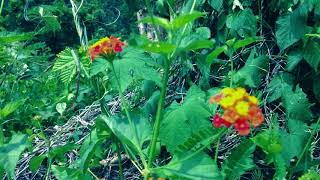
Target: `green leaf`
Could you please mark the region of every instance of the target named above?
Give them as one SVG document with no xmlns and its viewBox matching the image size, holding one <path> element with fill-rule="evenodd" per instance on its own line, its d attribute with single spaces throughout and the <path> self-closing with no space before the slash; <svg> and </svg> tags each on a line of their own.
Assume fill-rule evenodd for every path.
<svg viewBox="0 0 320 180">
<path fill-rule="evenodd" d="M 208 64 L 212 64 L 213 62 L 222 52 L 227 51 L 228 47 L 227 49 L 227 46 L 221 46 L 223 47 L 219 47 L 215 48 L 215 50 L 208 54 L 206 60 L 206 61 Z"/>
<path fill-rule="evenodd" d="M 145 113 L 145 114 L 150 115 L 155 115 L 156 111 L 160 96 L 160 91 L 155 91 L 152 95 L 144 105 L 142 108 Z"/>
<path fill-rule="evenodd" d="M 284 96 L 288 91 L 288 90 L 292 91 L 292 87 L 295 77 L 288 73 L 280 73 L 272 79 L 268 86 L 268 90 L 267 91 L 269 95 L 268 100 L 268 102 L 272 102 Z"/>
<path fill-rule="evenodd" d="M 265 56 L 259 56 L 256 58 L 254 58 L 255 54 L 256 54 L 255 50 L 253 50 L 248 58 L 248 59 L 243 67 L 236 72 L 232 77 L 234 82 L 254 88 L 259 86 L 261 82 L 261 80 L 263 76 L 267 71 L 268 62 L 268 58 Z"/>
<path fill-rule="evenodd" d="M 61 146 L 57 146 L 50 150 L 48 154 L 48 158 L 53 159 L 57 157 L 62 158 L 66 155 L 64 154 L 77 148 L 78 148 L 78 145 L 71 143 L 69 143 Z"/>
<path fill-rule="evenodd" d="M 66 106 L 67 106 L 65 102 L 63 103 L 59 103 L 56 105 L 56 109 L 61 116 L 62 116 L 65 110 L 66 110 Z"/>
<path fill-rule="evenodd" d="M 131 84 L 136 81 L 146 80 L 150 80 L 154 82 L 159 86 L 161 86 L 161 81 L 160 74 L 147 62 L 152 60 L 151 58 L 146 55 L 143 51 L 136 49 L 130 49 L 128 48 L 122 58 L 113 62 L 114 64 L 115 72 L 116 72 L 120 82 L 121 87 L 121 91 L 124 92 L 129 86 Z M 118 90 L 118 86 L 115 77 L 113 73 L 110 74 L 111 78 L 111 82 L 114 88 Z"/>
<path fill-rule="evenodd" d="M 61 166 L 61 167 L 54 165 L 52 165 L 52 171 L 55 177 L 59 180 L 93 180 L 93 178 L 88 172 L 84 173 L 83 173 L 78 169 L 76 169 L 64 167 Z"/>
<path fill-rule="evenodd" d="M 0 146 L 0 167 L 2 168 L 8 173 L 9 179 L 14 179 L 15 175 L 15 169 L 18 162 L 19 158 L 22 153 L 29 145 L 27 136 L 22 134 L 14 134 L 11 139 L 9 143 L 5 144 Z"/>
<path fill-rule="evenodd" d="M 45 158 L 47 158 L 47 156 L 45 155 L 39 155 L 41 156 L 36 156 L 31 159 L 29 163 L 30 170 L 34 173 L 38 170 L 42 163 Z"/>
<path fill-rule="evenodd" d="M 151 171 L 158 174 L 162 177 L 163 176 L 164 176 L 170 179 L 196 180 L 219 180 L 223 179 L 215 161 L 206 154 L 204 153 L 198 153 L 198 154 L 191 156 L 185 155 L 185 157 L 179 158 L 174 156 L 173 158 L 168 165 L 162 166 Z"/>
<path fill-rule="evenodd" d="M 20 106 L 24 104 L 25 100 L 18 100 L 20 101 L 11 102 L 5 105 L 5 107 L 3 107 L 0 111 L 0 120 L 5 118 L 12 113 L 17 110 Z"/>
<path fill-rule="evenodd" d="M 303 57 L 310 66 L 316 71 L 318 71 L 320 62 L 320 55 L 319 57 L 320 51 L 320 44 L 310 39 L 306 45 L 306 46 L 303 50 Z"/>
<path fill-rule="evenodd" d="M 233 45 L 233 50 L 235 51 L 240 48 L 244 47 L 257 41 L 258 40 L 260 39 L 256 37 L 249 37 L 247 38 L 246 38 L 242 40 L 237 40 Z"/>
<path fill-rule="evenodd" d="M 290 166 L 290 162 L 292 158 L 297 157 L 301 154 L 302 151 L 306 144 L 307 140 L 309 134 L 307 132 L 307 128 L 306 124 L 298 120 L 291 119 L 287 119 L 288 121 L 288 126 L 289 132 L 281 131 L 280 132 L 281 142 L 284 148 L 281 154 L 287 166 Z"/>
<path fill-rule="evenodd" d="M 198 40 L 191 42 L 186 48 L 185 50 L 188 51 L 192 51 L 200 49 L 208 48 L 212 48 L 214 44 L 214 42 L 210 40 Z"/>
<path fill-rule="evenodd" d="M 222 9 L 223 4 L 223 0 L 209 0 L 209 5 L 210 3 L 211 7 L 217 11 L 220 11 L 221 7 Z"/>
<path fill-rule="evenodd" d="M 177 150 L 178 146 L 184 143 L 190 138 L 193 133 L 197 133 L 200 129 L 208 127 L 212 127 L 211 122 L 210 124 L 209 118 L 211 114 L 207 106 L 207 102 L 205 102 L 205 95 L 198 87 L 194 86 L 190 88 L 183 104 L 174 103 L 169 107 L 167 111 L 164 115 L 164 118 L 161 125 L 160 132 L 159 136 L 162 143 L 165 144 L 169 152 L 173 153 Z"/>
<path fill-rule="evenodd" d="M 34 34 L 35 33 L 20 33 L 18 34 L 10 34 L 4 35 L 6 34 L 1 34 L 0 39 L 0 44 L 7 44 L 15 42 L 30 40 L 33 38 Z"/>
<path fill-rule="evenodd" d="M 168 54 L 174 52 L 176 48 L 176 45 L 165 42 L 148 42 L 148 43 L 143 45 L 142 48 L 147 51 L 149 52 L 156 53 L 161 53 Z"/>
<path fill-rule="evenodd" d="M 297 86 L 295 91 L 294 92 L 289 90 L 290 91 L 286 90 L 286 91 L 283 95 L 282 100 L 284 108 L 285 106 L 286 111 L 286 115 L 287 119 L 293 119 L 303 121 L 311 121 L 312 119 L 312 113 L 310 109 L 311 105 L 308 100 L 307 96 L 306 95 L 299 86 Z"/>
<path fill-rule="evenodd" d="M 172 29 L 175 30 L 176 30 L 183 27 L 185 25 L 199 18 L 204 16 L 205 14 L 206 16 L 206 13 L 195 11 L 192 12 L 188 14 L 184 14 L 180 15 L 171 22 Z"/>
<path fill-rule="evenodd" d="M 280 137 L 277 130 L 273 129 L 269 129 L 258 134 L 253 138 L 252 138 L 255 144 L 262 148 L 262 149 L 266 154 L 271 155 L 276 154 L 281 152 L 283 148 L 281 144 Z"/>
<path fill-rule="evenodd" d="M 306 31 L 306 25 L 307 15 L 305 9 L 304 11 L 304 6 L 299 6 L 301 7 L 295 10 L 291 13 L 291 14 L 279 17 L 276 23 L 277 24 L 276 29 L 276 37 L 278 45 L 282 51 L 298 41 L 303 37 Z"/>
<path fill-rule="evenodd" d="M 138 22 L 143 23 L 148 23 L 156 25 L 159 25 L 164 28 L 168 30 L 171 29 L 171 25 L 167 19 L 155 16 L 151 17 L 152 16 L 147 16 L 145 17 Z"/>
<path fill-rule="evenodd" d="M 293 50 L 295 51 L 291 51 L 288 55 L 286 67 L 286 70 L 290 71 L 294 70 L 294 69 L 303 58 L 303 55 L 301 51 L 299 50 Z"/>
<path fill-rule="evenodd" d="M 247 9 L 243 10 L 238 13 L 234 14 L 230 14 L 227 19 L 226 24 L 227 28 L 229 28 L 231 32 L 232 33 L 233 33 L 236 35 L 235 33 L 242 37 L 251 37 L 256 35 L 256 30 L 257 22 L 256 18 L 253 13 L 251 9 Z"/>
<path fill-rule="evenodd" d="M 148 119 L 141 114 L 137 113 L 131 113 L 132 125 L 132 127 L 130 124 L 127 118 L 120 116 L 116 116 L 108 117 L 104 115 L 100 116 L 108 125 L 116 137 L 117 136 L 121 141 L 121 142 L 132 148 L 135 152 L 138 152 L 142 147 L 145 142 L 151 139 L 152 132 L 151 129 L 151 125 Z"/>
<path fill-rule="evenodd" d="M 68 85 L 72 80 L 75 77 L 77 68 L 77 60 L 72 54 L 72 49 L 68 48 L 67 48 L 61 52 L 57 55 L 56 62 L 55 62 L 52 70 L 55 72 L 59 73 L 59 76 L 63 83 L 67 84 Z M 83 56 L 80 54 L 79 53 L 80 57 L 80 72 L 86 76 L 87 77 L 89 77 L 89 70 L 90 62 L 88 57 L 87 56 Z"/>
<path fill-rule="evenodd" d="M 89 134 L 91 135 L 87 137 L 82 147 L 81 146 L 80 155 L 80 169 L 84 172 L 86 172 L 89 167 L 89 165 L 91 161 L 93 156 L 96 149 L 100 144 L 100 140 L 98 137 L 96 130 L 94 130 Z"/>
<path fill-rule="evenodd" d="M 244 174 L 246 171 L 250 170 L 255 167 L 255 164 L 254 164 L 252 159 L 253 153 L 255 149 L 255 145 L 252 140 L 246 139 L 248 140 L 243 141 L 238 147 L 234 149 L 229 157 L 224 162 L 222 166 L 222 169 L 224 176 L 228 177 L 225 179 L 239 179 L 243 173 Z"/>
<path fill-rule="evenodd" d="M 91 67 L 90 70 L 90 77 L 92 77 L 102 72 L 106 72 L 106 69 L 110 67 L 110 65 L 108 61 L 102 58 L 96 58 L 93 62 Z"/>
</svg>

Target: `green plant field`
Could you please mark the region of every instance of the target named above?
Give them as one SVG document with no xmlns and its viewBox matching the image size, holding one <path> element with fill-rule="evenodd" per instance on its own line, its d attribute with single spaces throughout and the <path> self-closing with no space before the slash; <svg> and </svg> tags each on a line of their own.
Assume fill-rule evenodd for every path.
<svg viewBox="0 0 320 180">
<path fill-rule="evenodd" d="M 113 0 L 0 0 L 0 180 L 135 180 L 266 180 L 320 180 L 320 0 Z"/>
</svg>

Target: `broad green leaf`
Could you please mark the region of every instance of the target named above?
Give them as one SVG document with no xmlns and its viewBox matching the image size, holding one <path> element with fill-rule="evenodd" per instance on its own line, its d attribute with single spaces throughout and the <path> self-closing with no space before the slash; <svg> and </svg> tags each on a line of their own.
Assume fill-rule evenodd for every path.
<svg viewBox="0 0 320 180">
<path fill-rule="evenodd" d="M 266 154 L 271 155 L 276 154 L 281 152 L 283 148 L 281 144 L 280 137 L 277 130 L 271 129 L 269 129 L 258 134 L 253 138 L 252 138 L 255 144 L 262 148 L 262 149 Z"/>
<path fill-rule="evenodd" d="M 284 96 L 288 91 L 292 91 L 292 87 L 294 80 L 294 76 L 288 73 L 280 73 L 272 79 L 268 86 L 268 90 L 267 91 L 269 95 L 267 99 L 268 99 L 268 102 L 272 102 Z"/>
<path fill-rule="evenodd" d="M 24 104 L 25 100 L 18 100 L 20 101 L 11 102 L 7 104 L 1 109 L 0 110 L 0 122 L 5 118 L 16 110 L 22 105 Z"/>
<path fill-rule="evenodd" d="M 40 6 L 39 8 L 39 12 L 40 16 L 41 17 L 43 22 L 44 22 L 44 26 L 43 27 L 39 29 L 37 33 L 43 34 L 46 33 L 55 33 L 57 31 L 61 30 L 61 26 L 58 20 L 58 17 L 52 14 L 52 13 L 49 8 L 48 8 L 44 6 Z"/>
<path fill-rule="evenodd" d="M 221 46 L 223 47 L 219 47 L 215 48 L 215 50 L 208 54 L 206 60 L 206 61 L 209 65 L 213 63 L 213 62 L 222 52 L 227 51 L 228 47 L 227 49 L 227 46 Z"/>
<path fill-rule="evenodd" d="M 66 105 L 67 106 L 65 102 L 61 103 L 59 103 L 56 105 L 56 109 L 60 115 L 64 115 L 63 114 L 66 109 Z"/>
<path fill-rule="evenodd" d="M 92 77 L 102 72 L 106 72 L 106 69 L 110 67 L 110 63 L 106 60 L 102 58 L 96 58 L 92 64 L 92 65 L 90 69 L 90 77 Z"/>
<path fill-rule="evenodd" d="M 179 49 L 182 49 L 193 50 L 192 48 L 198 49 L 202 48 L 206 48 L 213 47 L 211 46 L 215 43 L 214 39 L 213 41 L 207 40 L 211 37 L 211 33 L 209 28 L 205 27 L 198 27 L 200 28 L 196 28 L 194 31 L 190 31 L 190 34 L 187 35 L 183 37 L 180 44 L 179 45 Z"/>
<path fill-rule="evenodd" d="M 199 18 L 204 16 L 205 14 L 206 16 L 206 13 L 195 11 L 191 12 L 193 13 L 179 15 L 179 16 L 172 21 L 171 24 L 173 30 L 177 30 L 177 29 L 181 28 L 187 24 Z"/>
<path fill-rule="evenodd" d="M 268 58 L 265 56 L 259 56 L 256 58 L 254 57 L 256 53 L 255 54 L 255 50 L 253 50 L 248 58 L 248 59 L 243 67 L 236 72 L 232 77 L 234 82 L 238 83 L 242 85 L 246 85 L 250 87 L 258 87 L 260 84 L 263 76 L 267 71 L 268 62 Z"/>
<path fill-rule="evenodd" d="M 293 50 L 295 51 L 291 51 L 288 55 L 286 67 L 286 70 L 290 71 L 294 70 L 294 69 L 303 58 L 303 55 L 301 51 L 299 50 Z"/>
<path fill-rule="evenodd" d="M 233 45 L 233 50 L 235 51 L 240 48 L 244 47 L 253 43 L 257 41 L 258 40 L 260 40 L 256 37 L 250 37 L 246 38 L 242 40 L 237 40 Z"/>
<path fill-rule="evenodd" d="M 269 165 L 272 161 L 276 167 L 276 171 L 274 175 L 274 179 L 284 179 L 286 174 L 286 169 L 284 160 L 281 155 L 281 153 L 284 148 L 282 144 L 281 137 L 280 137 L 278 129 L 269 129 L 265 131 L 258 134 L 253 138 L 252 138 L 254 142 L 257 146 L 261 147 L 262 149 L 267 155 L 266 160 L 267 158 L 267 162 Z"/>
<path fill-rule="evenodd" d="M 159 25 L 164 28 L 168 30 L 171 29 L 171 25 L 167 19 L 155 16 L 151 17 L 152 16 L 147 16 L 145 17 L 141 20 L 138 22 L 144 23 L 148 23 L 156 25 Z"/>
<path fill-rule="evenodd" d="M 235 35 L 237 34 L 242 37 L 251 37 L 256 35 L 257 27 L 257 22 L 256 18 L 253 13 L 251 9 L 246 9 L 244 10 L 243 10 L 238 13 L 234 14 L 230 14 L 227 19 L 226 24 L 227 28 L 229 28 L 232 34 L 233 33 Z"/>
<path fill-rule="evenodd" d="M 100 116 L 108 125 L 109 127 L 112 131 L 114 135 L 118 137 L 121 141 L 123 143 L 130 147 L 136 152 L 143 148 L 142 147 L 143 143 L 151 139 L 152 132 L 151 131 L 151 125 L 148 119 L 141 114 L 135 113 L 131 113 L 131 115 L 132 122 L 131 126 L 127 118 L 122 116 L 121 115 L 117 116 L 108 117 L 104 115 Z"/>
<path fill-rule="evenodd" d="M 320 51 L 320 44 L 312 40 L 309 40 L 305 47 L 303 51 L 303 57 L 310 66 L 316 71 L 318 71 L 320 62 L 320 55 L 319 57 Z"/>
<path fill-rule="evenodd" d="M 42 163 L 45 158 L 47 158 L 47 156 L 45 155 L 39 155 L 41 156 L 36 156 L 31 159 L 29 163 L 30 170 L 34 173 L 38 170 Z"/>
<path fill-rule="evenodd" d="M 209 39 L 211 36 L 211 32 L 209 28 L 207 27 L 199 27 L 195 29 L 195 34 L 199 36 L 200 39 Z M 192 35 L 191 33 L 190 35 Z"/>
<path fill-rule="evenodd" d="M 297 157 L 299 156 L 306 144 L 307 140 L 309 134 L 306 132 L 307 128 L 306 124 L 301 121 L 292 119 L 287 119 L 288 121 L 288 126 L 289 132 L 281 131 L 280 132 L 281 142 L 284 148 L 283 149 L 281 154 L 284 160 L 286 165 L 289 166 L 292 158 Z"/>
<path fill-rule="evenodd" d="M 206 154 L 204 153 L 199 153 L 197 154 L 192 156 L 188 156 L 187 154 L 183 157 L 179 158 L 174 156 L 173 158 L 168 165 L 162 166 L 151 171 L 159 175 L 171 179 L 196 180 L 219 180 L 223 179 L 215 161 Z"/>
<path fill-rule="evenodd" d="M 223 174 L 226 178 L 227 179 L 239 179 L 241 176 L 243 174 L 247 171 L 252 169 L 256 166 L 255 165 L 252 159 L 254 150 L 255 150 L 255 145 L 252 140 L 247 139 L 242 142 L 238 147 L 234 149 L 229 157 L 223 162 L 222 169 Z"/>
<path fill-rule="evenodd" d="M 286 110 L 286 115 L 287 119 L 293 119 L 303 121 L 311 121 L 312 119 L 312 114 L 310 109 L 311 105 L 308 100 L 307 96 L 302 90 L 299 86 L 297 86 L 295 91 L 287 90 L 283 94 L 282 101 L 284 106 Z"/>
<path fill-rule="evenodd" d="M 274 159 L 273 162 L 274 160 L 275 171 L 276 171 L 273 177 L 273 179 L 277 179 L 281 180 L 280 179 L 284 180 L 286 177 L 287 172 L 286 167 L 285 161 L 282 155 L 276 154 L 278 155 L 274 155 Z"/>
<path fill-rule="evenodd" d="M 207 106 L 207 102 L 205 102 L 205 94 L 196 87 L 194 86 L 190 88 L 183 104 L 173 103 L 168 109 L 164 115 L 164 118 L 161 125 L 160 132 L 159 136 L 162 143 L 165 144 L 169 152 L 173 153 L 177 150 L 177 146 L 184 143 L 190 138 L 193 133 L 197 133 L 200 129 L 208 127 L 212 127 L 212 126 L 208 118 L 211 116 L 211 112 L 209 110 Z"/>
<path fill-rule="evenodd" d="M 77 61 L 72 54 L 72 49 L 68 48 L 67 48 L 58 54 L 54 65 L 52 70 L 58 73 L 60 78 L 62 82 L 68 85 L 72 80 L 75 77 L 77 68 Z M 80 72 L 86 76 L 87 77 L 89 77 L 89 71 L 90 61 L 88 57 L 84 55 L 79 54 L 80 68 Z"/>
<path fill-rule="evenodd" d="M 129 85 L 135 81 L 148 80 L 154 81 L 158 86 L 161 86 L 161 81 L 160 74 L 150 65 L 149 65 L 148 61 L 152 61 L 152 59 L 146 55 L 143 51 L 136 49 L 130 49 L 128 48 L 124 54 L 121 59 L 118 59 L 113 62 L 114 66 L 117 76 L 119 79 L 121 87 L 121 91 L 124 92 L 129 86 Z M 111 78 L 111 82 L 113 86 L 117 91 L 118 87 L 115 77 L 113 73 L 110 73 Z"/>
<path fill-rule="evenodd" d="M 96 131 L 94 130 L 89 134 L 91 135 L 86 138 L 85 142 L 81 148 L 80 153 L 80 169 L 84 172 L 86 172 L 89 167 L 90 162 L 94 155 L 94 153 L 96 149 L 100 143 L 100 139 L 99 139 Z"/>
<path fill-rule="evenodd" d="M 93 180 L 93 178 L 90 174 L 89 172 L 83 173 L 78 169 L 69 168 L 61 166 L 52 165 L 52 171 L 55 177 L 59 180 Z"/>
<path fill-rule="evenodd" d="M 8 173 L 9 179 L 14 179 L 15 175 L 15 169 L 21 154 L 29 145 L 27 136 L 22 134 L 14 134 L 11 139 L 9 143 L 1 145 L 0 148 L 0 167 L 2 168 Z"/>
<path fill-rule="evenodd" d="M 21 33 L 17 34 L 6 34 L 8 35 L 2 34 L 0 36 L 0 44 L 7 44 L 15 42 L 30 40 L 33 38 L 34 34 L 35 33 Z"/>
<path fill-rule="evenodd" d="M 301 6 L 301 7 L 293 11 L 291 14 L 279 17 L 276 23 L 277 24 L 276 29 L 276 37 L 278 45 L 282 51 L 298 41 L 303 37 L 306 31 L 306 25 L 307 15 L 305 11 L 303 10 L 304 6 Z"/>
<path fill-rule="evenodd" d="M 155 115 L 156 111 L 160 96 L 160 91 L 155 91 L 152 95 L 147 101 L 142 108 L 144 112 L 148 115 Z"/>
<path fill-rule="evenodd" d="M 69 143 L 61 146 L 57 146 L 51 149 L 48 154 L 48 158 L 49 158 L 53 159 L 57 157 L 62 158 L 66 155 L 64 154 L 77 148 L 78 148 L 78 145 L 71 143 Z"/>
<path fill-rule="evenodd" d="M 199 50 L 197 49 L 212 48 L 214 43 L 214 42 L 210 40 L 197 40 L 192 42 L 186 47 L 186 49 L 184 50 L 190 51 Z"/>
<path fill-rule="evenodd" d="M 209 0 L 209 5 L 210 3 L 211 7 L 217 11 L 220 11 L 221 7 L 222 9 L 223 3 L 224 0 Z"/>
<path fill-rule="evenodd" d="M 154 53 L 160 53 L 167 54 L 171 53 L 175 51 L 176 47 L 174 44 L 172 44 L 165 42 L 148 42 L 148 43 L 142 46 L 142 48 L 146 51 Z"/>
</svg>

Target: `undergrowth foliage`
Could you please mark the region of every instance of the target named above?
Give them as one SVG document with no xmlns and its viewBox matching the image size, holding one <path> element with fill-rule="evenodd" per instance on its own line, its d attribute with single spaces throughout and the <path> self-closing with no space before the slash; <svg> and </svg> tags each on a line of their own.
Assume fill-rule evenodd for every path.
<svg viewBox="0 0 320 180">
<path fill-rule="evenodd" d="M 130 179 L 161 180 L 168 179 L 205 180 L 258 179 L 287 179 L 314 180 L 319 179 L 320 151 L 318 134 L 320 127 L 319 109 L 320 103 L 320 0 L 314 0 L 167 0 L 143 1 L 137 0 L 124 2 L 93 0 L 17 1 L 0 0 L 0 179 L 56 179 L 60 180 L 79 179 Z"/>
</svg>

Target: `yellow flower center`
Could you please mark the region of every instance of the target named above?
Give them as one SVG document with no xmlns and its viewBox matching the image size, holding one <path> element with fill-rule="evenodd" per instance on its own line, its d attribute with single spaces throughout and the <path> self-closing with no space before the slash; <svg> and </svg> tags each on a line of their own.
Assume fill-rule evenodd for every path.
<svg viewBox="0 0 320 180">
<path fill-rule="evenodd" d="M 257 105 L 258 103 L 258 99 L 254 96 L 248 96 L 249 103 L 250 102 L 253 104 Z"/>
<path fill-rule="evenodd" d="M 230 95 L 234 93 L 234 90 L 232 88 L 226 87 L 225 89 L 224 87 L 221 91 L 225 96 Z"/>
<path fill-rule="evenodd" d="M 235 107 L 236 110 L 239 115 L 246 116 L 248 115 L 249 108 L 249 104 L 247 102 L 241 101 L 242 102 L 238 102 Z"/>
<path fill-rule="evenodd" d="M 98 41 L 91 46 L 89 47 L 92 48 L 93 48 L 100 45 L 101 44 L 105 42 L 108 42 L 110 40 L 108 39 L 110 38 L 107 37 L 103 38 Z"/>
<path fill-rule="evenodd" d="M 230 96 L 226 97 L 225 97 L 220 101 L 220 105 L 224 108 L 227 108 L 233 106 L 236 100 L 232 97 Z"/>
</svg>

